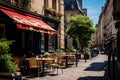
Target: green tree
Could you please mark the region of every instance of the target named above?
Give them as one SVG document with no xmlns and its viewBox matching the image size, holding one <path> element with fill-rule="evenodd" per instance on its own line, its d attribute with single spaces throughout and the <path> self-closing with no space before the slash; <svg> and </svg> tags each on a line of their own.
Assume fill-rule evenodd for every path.
<svg viewBox="0 0 120 80">
<path fill-rule="evenodd" d="M 70 17 L 70 25 L 67 29 L 66 31 L 69 36 L 73 39 L 74 43 L 77 43 L 77 45 L 80 44 L 82 48 L 85 47 L 89 46 L 88 45 L 88 42 L 91 40 L 92 36 L 92 35 L 96 30 L 97 29 L 93 27 L 93 21 L 87 16 L 82 16 L 81 14 L 79 15 L 78 15 L 74 17 L 72 17 L 74 16 Z"/>
</svg>

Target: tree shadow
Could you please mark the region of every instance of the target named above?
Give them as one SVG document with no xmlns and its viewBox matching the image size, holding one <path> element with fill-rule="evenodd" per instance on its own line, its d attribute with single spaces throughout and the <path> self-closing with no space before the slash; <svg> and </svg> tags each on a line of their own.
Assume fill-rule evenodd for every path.
<svg viewBox="0 0 120 80">
<path fill-rule="evenodd" d="M 88 76 L 84 77 L 81 77 L 76 80 L 112 80 L 107 77 L 106 77 L 102 76 L 104 77 L 98 76 Z"/>
<path fill-rule="evenodd" d="M 105 62 L 95 62 L 90 65 L 90 67 L 88 67 L 83 71 L 100 71 L 105 70 L 107 64 L 106 60 Z"/>
<path fill-rule="evenodd" d="M 96 76 L 87 76 L 85 77 L 81 77 L 76 80 L 106 80 L 102 77 Z"/>
<path fill-rule="evenodd" d="M 104 76 L 87 76 L 78 78 L 77 80 L 110 80 L 108 76 L 107 75 L 108 71 L 107 73 L 107 61 L 103 62 L 95 62 L 90 65 L 90 67 L 88 67 L 83 71 L 100 71 L 104 70 L 105 71 Z"/>
</svg>

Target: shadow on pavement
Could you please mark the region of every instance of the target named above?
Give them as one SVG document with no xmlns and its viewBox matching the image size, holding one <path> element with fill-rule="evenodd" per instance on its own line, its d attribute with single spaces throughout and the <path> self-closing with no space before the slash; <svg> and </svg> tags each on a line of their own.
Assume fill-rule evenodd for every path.
<svg viewBox="0 0 120 80">
<path fill-rule="evenodd" d="M 87 77 L 82 77 L 76 80 L 104 80 L 104 78 L 102 77 L 96 76 L 98 77 L 94 76 L 85 76 Z"/>
<path fill-rule="evenodd" d="M 91 76 L 81 77 L 76 80 L 112 80 L 107 76 L 107 72 L 105 70 L 105 73 L 103 77 L 101 76 Z"/>
<path fill-rule="evenodd" d="M 93 76 L 95 75 L 91 76 L 81 77 L 76 80 L 110 80 L 107 75 L 108 71 L 107 73 L 107 61 L 104 62 L 95 62 L 90 65 L 90 67 L 88 67 L 83 71 L 100 71 L 104 70 L 105 71 L 104 76 Z"/>
<path fill-rule="evenodd" d="M 105 70 L 106 66 L 106 62 L 107 64 L 106 60 L 105 62 L 95 62 L 90 65 L 90 67 L 88 67 L 83 71 L 100 71 Z"/>
</svg>

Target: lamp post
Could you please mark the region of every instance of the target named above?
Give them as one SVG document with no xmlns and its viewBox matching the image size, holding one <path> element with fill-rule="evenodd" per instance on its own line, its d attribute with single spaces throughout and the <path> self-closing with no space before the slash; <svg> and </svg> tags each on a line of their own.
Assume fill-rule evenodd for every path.
<svg viewBox="0 0 120 80">
<path fill-rule="evenodd" d="M 76 68 L 78 64 L 78 60 L 77 56 L 78 50 L 76 50 L 76 55 L 75 53 L 76 59 Z"/>
</svg>

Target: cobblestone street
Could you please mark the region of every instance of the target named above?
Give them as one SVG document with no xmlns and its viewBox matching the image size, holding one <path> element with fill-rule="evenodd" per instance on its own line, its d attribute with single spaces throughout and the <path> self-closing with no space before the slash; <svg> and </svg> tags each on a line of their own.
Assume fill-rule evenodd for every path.
<svg viewBox="0 0 120 80">
<path fill-rule="evenodd" d="M 99 55 L 95 57 L 90 60 L 87 60 L 86 64 L 84 60 L 79 60 L 78 67 L 77 67 L 74 65 L 71 67 L 64 69 L 63 73 L 63 75 L 59 69 L 58 74 L 59 75 L 50 76 L 52 75 L 47 75 L 43 77 L 29 78 L 27 79 L 32 80 L 108 80 L 105 74 L 105 70 L 107 65 L 106 62 L 107 64 L 107 56 L 103 54 L 99 54 Z"/>
</svg>

